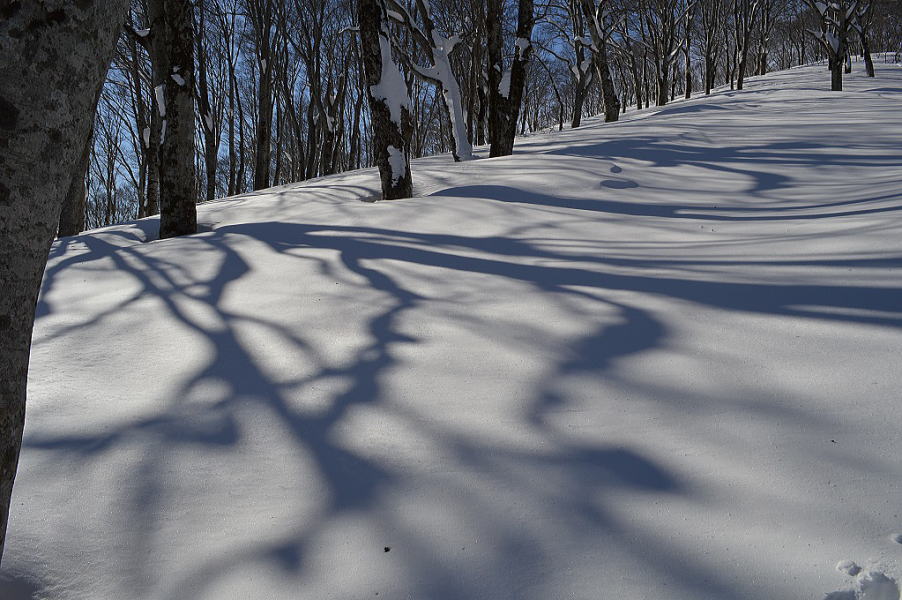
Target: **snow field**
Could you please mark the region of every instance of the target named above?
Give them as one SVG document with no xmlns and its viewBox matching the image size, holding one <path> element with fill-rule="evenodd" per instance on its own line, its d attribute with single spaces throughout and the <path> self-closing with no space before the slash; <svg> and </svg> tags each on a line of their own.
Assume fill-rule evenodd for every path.
<svg viewBox="0 0 902 600">
<path fill-rule="evenodd" d="M 372 169 L 212 202 L 199 208 L 204 234 L 152 243 L 155 220 L 99 230 L 56 244 L 48 266 L 36 324 L 26 434 L 0 588 L 2 598 L 94 599 L 369 598 L 455 599 L 898 600 L 902 563 L 902 441 L 899 437 L 902 333 L 902 71 L 878 66 L 877 80 L 853 73 L 843 94 L 830 94 L 828 73 L 812 66 L 750 80 L 747 89 L 640 111 L 611 126 L 592 121 L 580 129 L 522 140 L 513 156 L 451 165 L 447 156 L 413 161 L 416 199 L 370 204 L 380 185 Z"/>
</svg>

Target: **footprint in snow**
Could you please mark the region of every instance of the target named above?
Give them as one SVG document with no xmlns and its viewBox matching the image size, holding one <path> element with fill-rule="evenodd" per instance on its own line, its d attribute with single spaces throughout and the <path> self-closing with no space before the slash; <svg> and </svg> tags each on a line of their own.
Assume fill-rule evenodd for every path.
<svg viewBox="0 0 902 600">
<path fill-rule="evenodd" d="M 875 571 L 864 571 L 853 561 L 845 560 L 839 562 L 836 566 L 837 570 L 847 575 L 855 577 L 855 589 L 838 591 L 827 594 L 823 600 L 900 600 L 900 590 L 895 580 L 881 572 Z"/>
</svg>

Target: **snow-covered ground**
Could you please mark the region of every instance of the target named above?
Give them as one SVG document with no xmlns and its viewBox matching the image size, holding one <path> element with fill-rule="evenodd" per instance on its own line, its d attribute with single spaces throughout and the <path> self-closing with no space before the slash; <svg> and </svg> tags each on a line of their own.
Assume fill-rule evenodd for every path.
<svg viewBox="0 0 902 600">
<path fill-rule="evenodd" d="M 0 598 L 78 599 L 702 600 L 897 599 L 902 572 L 902 176 L 902 69 L 880 65 L 877 80 L 853 73 L 843 94 L 829 93 L 827 71 L 813 66 L 751 80 L 745 92 L 727 92 L 627 115 L 623 122 L 523 140 L 514 156 L 452 165 L 445 156 L 414 162 L 417 199 L 371 204 L 378 184 L 373 171 L 350 173 L 207 204 L 199 209 L 204 234 L 144 244 L 156 221 L 100 230 L 56 244 L 48 265 L 35 333 L 25 445 L 15 492 Z"/>
</svg>

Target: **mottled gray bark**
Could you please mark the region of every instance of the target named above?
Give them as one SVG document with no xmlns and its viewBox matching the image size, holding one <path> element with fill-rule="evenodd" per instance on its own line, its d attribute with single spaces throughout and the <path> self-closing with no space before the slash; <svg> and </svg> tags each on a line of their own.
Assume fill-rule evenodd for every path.
<svg viewBox="0 0 902 600">
<path fill-rule="evenodd" d="M 118 32 L 124 20 L 128 0 L 81 1 L 47 0 L 40 2 L 0 2 L 0 168 L 0 290 L 0 413 L 0 559 L 3 552 L 11 495 L 16 472 L 24 424 L 27 372 L 35 305 L 49 248 L 57 229 L 61 207 L 87 138 L 94 112 L 96 91 L 109 66 Z"/>
<path fill-rule="evenodd" d="M 361 53 L 365 74 L 368 101 L 371 113 L 373 132 L 373 151 L 380 175 L 384 200 L 410 197 L 412 193 L 412 180 L 409 162 L 412 122 L 408 98 L 406 103 L 391 94 L 400 94 L 401 90 L 391 89 L 383 79 L 397 67 L 392 60 L 388 26 L 388 17 L 384 0 L 358 0 L 358 19 L 361 41 Z"/>
<path fill-rule="evenodd" d="M 193 8 L 190 0 L 147 0 L 151 34 L 151 59 L 153 66 L 156 99 L 162 98 L 157 107 L 161 123 L 161 140 L 159 154 L 160 195 L 160 239 L 197 232 L 194 154 L 195 119 L 194 72 L 194 39 Z"/>
</svg>

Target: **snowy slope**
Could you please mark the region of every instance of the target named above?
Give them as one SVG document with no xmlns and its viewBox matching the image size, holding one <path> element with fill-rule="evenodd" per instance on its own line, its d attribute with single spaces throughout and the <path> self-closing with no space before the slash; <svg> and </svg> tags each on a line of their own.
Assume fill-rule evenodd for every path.
<svg viewBox="0 0 902 600">
<path fill-rule="evenodd" d="M 199 600 L 203 599 L 688 600 L 861 598 L 897 600 L 902 561 L 902 449 L 902 69 L 881 66 L 876 81 L 853 73 L 843 94 L 831 94 L 824 68 L 804 68 L 751 80 L 747 88 L 630 115 L 622 122 L 523 140 L 514 156 L 453 165 L 443 156 L 414 162 L 418 199 L 369 205 L 378 185 L 374 171 L 350 173 L 211 203 L 199 209 L 205 232 L 188 238 L 142 243 L 156 225 L 153 220 L 92 232 L 55 245 L 47 271 L 35 333 L 26 435 L 0 592 L 1 598 Z M 845 559 L 864 569 L 857 579 L 836 568 Z"/>
</svg>

